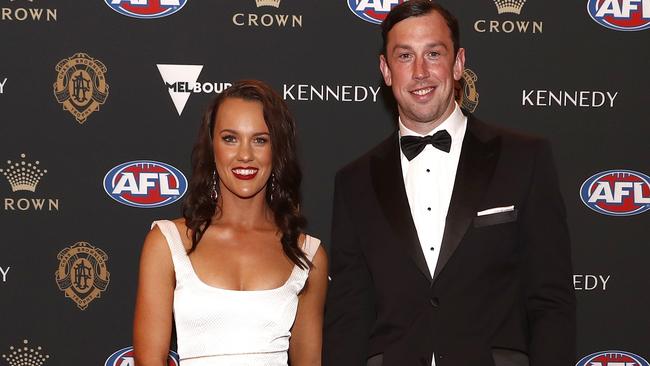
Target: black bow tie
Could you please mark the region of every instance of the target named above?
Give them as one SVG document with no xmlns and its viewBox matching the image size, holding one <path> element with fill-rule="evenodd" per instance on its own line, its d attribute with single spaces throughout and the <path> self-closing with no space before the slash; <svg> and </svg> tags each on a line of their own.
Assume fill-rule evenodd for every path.
<svg viewBox="0 0 650 366">
<path fill-rule="evenodd" d="M 427 144 L 430 144 L 438 149 L 448 153 L 450 151 L 452 142 L 450 134 L 445 130 L 441 130 L 430 136 L 419 137 L 417 136 L 404 136 L 400 138 L 400 143 L 402 151 L 408 160 L 410 161 L 423 151 Z"/>
</svg>

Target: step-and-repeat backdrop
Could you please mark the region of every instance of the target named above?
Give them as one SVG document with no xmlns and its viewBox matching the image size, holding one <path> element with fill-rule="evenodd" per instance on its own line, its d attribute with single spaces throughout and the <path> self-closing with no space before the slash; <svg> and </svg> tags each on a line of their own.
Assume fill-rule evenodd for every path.
<svg viewBox="0 0 650 366">
<path fill-rule="evenodd" d="M 204 109 L 210 99 L 240 78 L 256 78 L 270 83 L 287 101 L 298 123 L 301 160 L 304 171 L 304 209 L 309 220 L 309 232 L 328 243 L 334 172 L 381 140 L 395 128 L 394 101 L 380 79 L 377 60 L 381 42 L 378 24 L 399 0 L 0 0 L 0 366 L 94 365 L 132 366 L 131 333 L 139 251 L 153 219 L 180 217 L 180 205 L 190 173 L 190 153 Z M 461 21 L 461 43 L 467 50 L 467 68 L 458 92 L 464 108 L 487 121 L 547 137 L 552 141 L 570 224 L 578 306 L 578 364 L 582 366 L 647 366 L 650 358 L 650 276 L 647 269 L 650 258 L 650 153 L 648 113 L 650 102 L 650 0 L 500 0 L 454 1 L 442 1 Z M 170 352 L 170 365 L 175 365 L 175 353 Z"/>
</svg>

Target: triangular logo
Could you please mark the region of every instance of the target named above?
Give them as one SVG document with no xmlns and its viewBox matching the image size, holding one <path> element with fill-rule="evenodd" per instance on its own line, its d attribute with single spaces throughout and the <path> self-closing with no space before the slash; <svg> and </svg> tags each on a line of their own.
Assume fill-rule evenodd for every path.
<svg viewBox="0 0 650 366">
<path fill-rule="evenodd" d="M 157 64 L 158 69 L 165 84 L 168 89 L 169 93 L 179 115 L 180 116 L 192 92 L 195 83 L 198 79 L 199 75 L 202 71 L 203 65 L 184 65 L 162 64 Z"/>
</svg>

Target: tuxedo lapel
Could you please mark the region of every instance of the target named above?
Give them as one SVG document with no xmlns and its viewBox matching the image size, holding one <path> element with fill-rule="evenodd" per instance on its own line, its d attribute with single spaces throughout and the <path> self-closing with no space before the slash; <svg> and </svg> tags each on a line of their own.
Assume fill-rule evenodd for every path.
<svg viewBox="0 0 650 366">
<path fill-rule="evenodd" d="M 371 173 L 373 185 L 380 205 L 384 214 L 391 226 L 398 235 L 407 252 L 417 267 L 430 283 L 432 279 L 417 235 L 417 232 L 412 217 L 404 184 L 401 166 L 399 144 L 397 132 L 382 143 L 382 148 L 371 159 Z"/>
<path fill-rule="evenodd" d="M 451 200 L 446 220 L 441 249 L 433 278 L 433 282 L 445 266 L 459 244 L 477 212 L 477 208 L 489 184 L 497 162 L 500 149 L 500 140 L 492 136 L 485 136 L 483 123 L 470 116 L 468 120 L 467 130 L 464 138 Z"/>
</svg>

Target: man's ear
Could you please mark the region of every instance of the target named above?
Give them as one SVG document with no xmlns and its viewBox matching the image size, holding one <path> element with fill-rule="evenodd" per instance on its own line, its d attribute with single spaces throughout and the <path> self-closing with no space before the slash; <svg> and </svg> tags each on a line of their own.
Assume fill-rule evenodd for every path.
<svg viewBox="0 0 650 366">
<path fill-rule="evenodd" d="M 381 73 L 382 73 L 384 81 L 387 86 L 391 86 L 392 82 L 391 71 L 388 65 L 388 63 L 384 55 L 382 53 L 379 57 L 380 62 L 379 64 Z"/>
<path fill-rule="evenodd" d="M 459 48 L 454 62 L 453 71 L 453 76 L 456 81 L 460 80 L 463 74 L 464 70 L 465 56 L 465 52 L 464 48 Z"/>
</svg>

